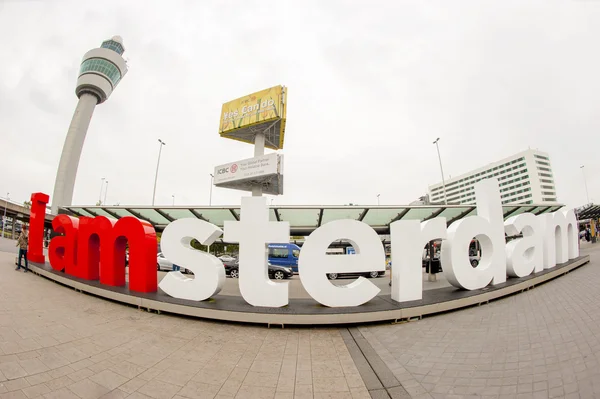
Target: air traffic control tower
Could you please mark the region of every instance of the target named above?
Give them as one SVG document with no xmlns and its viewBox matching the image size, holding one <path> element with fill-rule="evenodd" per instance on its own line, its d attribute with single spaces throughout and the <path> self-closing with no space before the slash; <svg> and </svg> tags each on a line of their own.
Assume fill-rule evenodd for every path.
<svg viewBox="0 0 600 399">
<path fill-rule="evenodd" d="M 85 54 L 81 64 L 75 92 L 79 99 L 78 103 L 68 130 L 57 173 L 51 204 L 52 214 L 57 214 L 59 207 L 71 205 L 78 166 L 87 131 L 96 105 L 106 101 L 127 71 L 126 62 L 122 56 L 125 50 L 121 36 L 116 36 L 103 42 L 100 48 L 92 49 Z"/>
</svg>

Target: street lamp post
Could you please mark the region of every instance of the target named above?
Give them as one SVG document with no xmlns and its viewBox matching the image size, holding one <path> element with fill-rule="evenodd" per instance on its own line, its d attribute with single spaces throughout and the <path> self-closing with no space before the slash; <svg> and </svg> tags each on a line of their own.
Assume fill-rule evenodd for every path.
<svg viewBox="0 0 600 399">
<path fill-rule="evenodd" d="M 377 194 L 377 204 L 379 207 L 380 203 L 380 194 Z"/>
<path fill-rule="evenodd" d="M 108 182 L 109 184 L 108 180 L 106 180 L 106 184 L 104 196 L 104 203 L 102 204 L 106 205 L 106 201 L 108 188 Z"/>
<path fill-rule="evenodd" d="M 211 178 L 210 187 L 209 202 L 209 206 L 213 205 L 212 204 L 212 192 L 214 176 L 213 174 L 209 174 Z"/>
<path fill-rule="evenodd" d="M 99 197 L 99 202 L 102 203 L 102 192 L 104 184 L 105 179 L 103 176 L 101 179 L 101 187 Z"/>
<path fill-rule="evenodd" d="M 162 147 L 167 144 L 159 138 L 158 141 L 160 143 L 159 148 L 159 153 L 158 158 L 156 171 L 155 178 L 153 193 L 152 203 L 153 207 L 155 203 L 155 197 L 157 181 L 158 174 L 160 162 Z"/>
<path fill-rule="evenodd" d="M 580 168 L 582 171 L 584 182 L 585 189 L 586 195 L 587 204 L 590 204 L 589 197 L 588 191 L 586 178 L 584 169 L 585 165 L 580 166 Z"/>
<path fill-rule="evenodd" d="M 7 203 L 9 199 L 9 192 L 7 192 L 7 195 L 5 199 L 5 205 L 3 218 L 2 225 L 2 236 L 4 239 L 5 233 L 6 216 L 7 208 Z M 14 223 L 13 224 L 14 226 Z"/>
<path fill-rule="evenodd" d="M 175 201 L 175 197 L 173 194 L 172 196 L 172 206 L 174 206 Z"/>
<path fill-rule="evenodd" d="M 438 143 L 440 139 L 439 137 L 432 143 L 436 145 L 439 162 L 442 179 L 443 190 L 444 196 L 444 202 L 447 206 L 447 198 L 446 193 L 445 180 L 442 166 L 441 155 L 440 157 L 439 145 Z"/>
</svg>

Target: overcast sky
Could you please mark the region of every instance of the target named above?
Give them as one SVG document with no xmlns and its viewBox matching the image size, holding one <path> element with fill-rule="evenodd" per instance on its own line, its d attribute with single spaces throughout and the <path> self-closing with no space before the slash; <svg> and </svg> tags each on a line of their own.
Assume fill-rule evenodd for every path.
<svg viewBox="0 0 600 399">
<path fill-rule="evenodd" d="M 156 204 L 170 205 L 174 194 L 176 204 L 206 205 L 209 201 L 210 175 L 214 166 L 253 156 L 253 146 L 219 137 L 218 128 L 222 103 L 264 88 L 281 84 L 289 87 L 285 149 L 285 195 L 274 198 L 274 204 L 376 204 L 379 193 L 382 204 L 406 204 L 426 193 L 428 185 L 441 180 L 434 140 L 439 137 L 445 176 L 455 176 L 531 147 L 550 153 L 560 203 L 576 207 L 586 202 L 581 165 L 585 165 L 590 198 L 600 202 L 599 158 L 600 130 L 600 2 L 590 1 L 401 1 L 134 1 L 32 1 L 0 0 L 0 31 L 3 57 L 0 63 L 0 131 L 2 154 L 0 195 L 22 202 L 38 190 L 51 195 L 64 139 L 78 100 L 74 90 L 82 55 L 114 35 L 122 35 L 130 70 L 106 103 L 97 106 L 86 138 L 76 182 L 73 204 L 94 204 L 99 198 L 102 176 L 109 180 L 107 203 L 150 205 L 160 138 L 165 141 L 159 173 Z M 238 205 L 243 192 L 214 188 L 212 205 Z"/>
</svg>

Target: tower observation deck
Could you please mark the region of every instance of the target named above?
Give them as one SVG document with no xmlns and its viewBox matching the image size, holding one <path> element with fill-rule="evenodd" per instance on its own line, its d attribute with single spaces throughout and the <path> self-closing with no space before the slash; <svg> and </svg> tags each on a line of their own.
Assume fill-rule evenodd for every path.
<svg viewBox="0 0 600 399">
<path fill-rule="evenodd" d="M 59 207 L 71 205 L 78 166 L 87 131 L 96 105 L 102 103 L 108 99 L 123 77 L 127 72 L 127 65 L 122 55 L 125 50 L 122 39 L 119 35 L 103 42 L 99 48 L 92 49 L 84 55 L 80 68 L 75 92 L 79 99 L 78 103 L 68 130 L 57 173 L 51 204 L 52 213 L 56 214 Z"/>
</svg>

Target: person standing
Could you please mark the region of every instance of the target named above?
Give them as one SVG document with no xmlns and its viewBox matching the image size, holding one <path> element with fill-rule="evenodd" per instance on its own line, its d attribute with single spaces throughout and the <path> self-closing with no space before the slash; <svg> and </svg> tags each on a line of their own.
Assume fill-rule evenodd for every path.
<svg viewBox="0 0 600 399">
<path fill-rule="evenodd" d="M 15 270 L 19 270 L 22 266 L 21 265 L 21 257 L 23 256 L 25 260 L 24 272 L 28 272 L 28 262 L 27 258 L 28 240 L 28 236 L 26 226 L 23 226 L 21 233 L 18 239 L 16 244 L 19 248 L 18 259 L 18 264 Z"/>
</svg>

